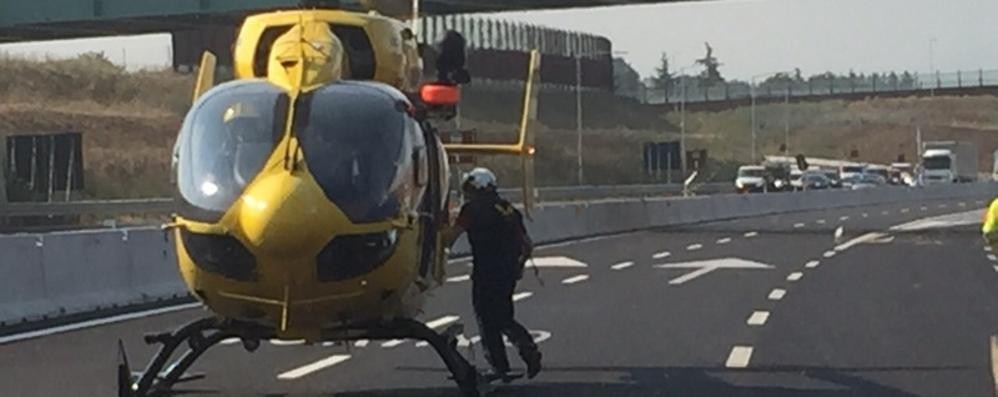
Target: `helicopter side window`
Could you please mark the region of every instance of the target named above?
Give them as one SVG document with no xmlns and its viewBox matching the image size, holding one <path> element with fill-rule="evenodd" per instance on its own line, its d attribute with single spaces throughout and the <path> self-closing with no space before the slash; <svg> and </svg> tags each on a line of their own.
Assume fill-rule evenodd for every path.
<svg viewBox="0 0 998 397">
<path fill-rule="evenodd" d="M 307 99 L 308 104 L 297 105 L 305 112 L 296 114 L 295 132 L 299 138 L 308 168 L 328 198 L 334 203 L 354 222 L 372 222 L 385 220 L 397 215 L 400 205 L 397 191 L 404 180 L 398 174 L 408 163 L 411 150 L 406 124 L 408 115 L 398 104 L 406 98 L 392 88 L 379 83 L 355 82 L 341 82 L 318 89 Z"/>
<path fill-rule="evenodd" d="M 350 78 L 358 80 L 374 80 L 376 69 L 376 60 L 373 46 L 366 32 L 362 27 L 345 25 L 330 24 L 330 28 L 343 44 L 348 60 L 350 72 Z"/>
<path fill-rule="evenodd" d="M 263 81 L 235 81 L 221 85 L 197 102 L 187 117 L 182 128 L 179 147 L 177 153 L 177 185 L 180 196 L 190 211 L 180 213 L 188 218 L 211 221 L 216 220 L 236 199 L 260 171 L 282 135 L 288 108 L 288 96 L 277 87 Z"/>
</svg>

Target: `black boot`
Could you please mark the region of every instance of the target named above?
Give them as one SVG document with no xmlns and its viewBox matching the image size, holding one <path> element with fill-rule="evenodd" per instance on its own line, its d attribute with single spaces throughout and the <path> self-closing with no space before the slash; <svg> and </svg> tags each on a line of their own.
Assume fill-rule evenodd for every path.
<svg viewBox="0 0 998 397">
<path fill-rule="evenodd" d="M 542 354 L 538 349 L 534 348 L 535 349 L 526 349 L 521 353 L 521 357 L 526 365 L 527 367 L 527 379 L 533 379 L 542 370 Z"/>
</svg>

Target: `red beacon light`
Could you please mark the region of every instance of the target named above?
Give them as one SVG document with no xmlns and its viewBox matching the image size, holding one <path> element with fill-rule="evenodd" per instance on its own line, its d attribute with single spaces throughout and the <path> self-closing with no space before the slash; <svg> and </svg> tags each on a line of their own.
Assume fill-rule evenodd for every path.
<svg viewBox="0 0 998 397">
<path fill-rule="evenodd" d="M 444 83 L 430 83 L 421 87 L 420 92 L 420 97 L 423 102 L 432 106 L 456 106 L 460 101 L 460 89 L 458 86 Z"/>
</svg>

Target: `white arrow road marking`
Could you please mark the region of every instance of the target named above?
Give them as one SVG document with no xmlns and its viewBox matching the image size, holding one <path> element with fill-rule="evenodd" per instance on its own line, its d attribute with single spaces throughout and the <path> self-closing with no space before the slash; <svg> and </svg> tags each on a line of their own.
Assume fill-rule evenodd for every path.
<svg viewBox="0 0 998 397">
<path fill-rule="evenodd" d="M 625 262 L 623 262 L 615 264 L 611 266 L 611 269 L 616 270 L 622 270 L 633 266 L 635 262 L 629 261 Z"/>
<path fill-rule="evenodd" d="M 914 221 L 892 226 L 889 230 L 896 231 L 915 231 L 928 229 L 943 228 L 971 225 L 979 225 L 981 222 L 981 214 L 980 210 L 967 211 L 920 219 Z"/>
<path fill-rule="evenodd" d="M 774 289 L 769 293 L 768 298 L 770 300 L 778 301 L 781 300 L 786 294 L 786 290 L 782 289 Z"/>
<path fill-rule="evenodd" d="M 527 263 L 526 267 L 551 268 L 585 268 L 589 266 L 585 263 L 572 258 L 561 256 L 554 256 L 552 257 L 537 257 L 532 259 Z"/>
<path fill-rule="evenodd" d="M 298 368 L 284 372 L 278 375 L 277 378 L 283 380 L 294 380 L 318 371 L 338 364 L 346 361 L 350 359 L 350 355 L 337 354 Z"/>
<path fill-rule="evenodd" d="M 590 276 L 586 274 L 582 274 L 580 275 L 579 275 L 567 278 L 561 281 L 562 284 L 568 285 L 577 283 L 582 282 L 588 280 Z"/>
<path fill-rule="evenodd" d="M 652 255 L 653 260 L 654 259 L 662 259 L 671 256 L 671 253 L 668 251 L 661 251 L 663 252 L 658 252 Z"/>
<path fill-rule="evenodd" d="M 472 345 L 477 344 L 481 341 L 481 336 L 475 336 L 469 339 L 463 333 L 456 336 L 458 347 L 466 348 Z M 538 344 L 542 343 L 552 337 L 552 332 L 541 330 L 530 330 L 529 332 L 533 338 L 534 342 Z M 427 342 L 419 342 L 415 346 L 421 348 L 429 346 Z M 504 337 L 504 341 L 508 347 L 513 347 L 511 343 Z"/>
<path fill-rule="evenodd" d="M 447 315 L 431 321 L 426 323 L 426 326 L 432 329 L 436 329 L 455 322 L 461 318 L 455 315 Z M 381 347 L 386 348 L 391 348 L 399 346 L 406 341 L 402 339 L 392 339 L 381 344 Z"/>
<path fill-rule="evenodd" d="M 697 269 L 669 281 L 669 285 L 679 285 L 709 273 L 718 269 L 770 269 L 775 266 L 738 258 L 722 258 L 718 259 L 706 260 L 688 262 L 654 265 L 655 268 L 668 269 Z"/>
<path fill-rule="evenodd" d="M 726 368 L 744 368 L 748 366 L 753 350 L 753 346 L 733 346 L 725 364 Z"/>
<path fill-rule="evenodd" d="M 856 245 L 865 243 L 878 242 L 882 242 L 887 235 L 883 233 L 872 232 L 859 236 L 848 241 L 835 247 L 833 251 L 828 251 L 833 253 L 834 257 L 834 251 L 840 251 L 844 251 Z"/>
</svg>

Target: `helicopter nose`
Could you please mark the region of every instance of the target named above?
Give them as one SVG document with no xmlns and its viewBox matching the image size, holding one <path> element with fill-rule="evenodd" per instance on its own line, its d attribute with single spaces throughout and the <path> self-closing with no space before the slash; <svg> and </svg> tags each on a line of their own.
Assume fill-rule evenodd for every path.
<svg viewBox="0 0 998 397">
<path fill-rule="evenodd" d="M 329 235 L 323 233 L 334 216 L 329 209 L 321 207 L 326 201 L 322 192 L 312 180 L 286 173 L 276 173 L 262 176 L 249 185 L 240 200 L 238 216 L 239 223 L 243 236 L 257 254 L 277 256 L 298 254 L 318 251 L 321 247 L 322 241 L 316 236 Z"/>
</svg>

